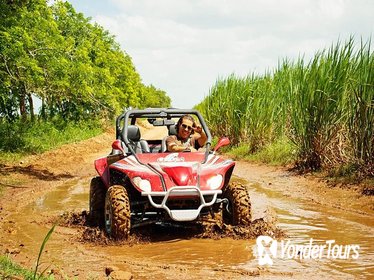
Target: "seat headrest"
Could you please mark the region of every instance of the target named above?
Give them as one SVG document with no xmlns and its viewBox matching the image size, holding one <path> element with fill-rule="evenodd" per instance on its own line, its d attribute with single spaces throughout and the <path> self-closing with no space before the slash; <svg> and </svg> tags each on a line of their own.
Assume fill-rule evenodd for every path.
<svg viewBox="0 0 374 280">
<path fill-rule="evenodd" d="M 169 125 L 168 131 L 169 135 L 177 135 L 177 130 L 175 125 L 171 125 L 170 127 Z"/>
<path fill-rule="evenodd" d="M 129 140 L 134 141 L 136 142 L 140 140 L 140 136 L 141 137 L 139 128 L 135 125 L 130 125 L 128 126 L 127 135 Z"/>
</svg>

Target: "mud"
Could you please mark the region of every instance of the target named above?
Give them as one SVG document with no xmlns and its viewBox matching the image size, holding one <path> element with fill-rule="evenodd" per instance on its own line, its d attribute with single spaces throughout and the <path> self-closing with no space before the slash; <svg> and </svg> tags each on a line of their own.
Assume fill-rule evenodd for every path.
<svg viewBox="0 0 374 280">
<path fill-rule="evenodd" d="M 54 223 L 59 223 L 43 251 L 41 270 L 46 269 L 58 279 L 101 279 L 118 275 L 129 278 L 140 279 L 246 279 L 252 275 L 260 279 L 312 279 L 330 278 L 337 279 L 374 278 L 374 225 L 373 196 L 362 196 L 361 192 L 330 187 L 314 176 L 295 176 L 283 169 L 238 162 L 234 172 L 237 180 L 242 180 L 248 188 L 251 197 L 253 222 L 250 228 L 234 227 L 222 224 L 204 223 L 197 226 L 182 227 L 174 225 L 155 225 L 134 229 L 130 240 L 119 242 L 107 238 L 102 229 L 92 226 L 88 218 L 88 196 L 90 179 L 95 173 L 92 163 L 95 158 L 108 153 L 113 134 L 106 134 L 81 143 L 69 145 L 43 155 L 27 158 L 15 166 L 2 166 L 0 183 L 18 187 L 6 187 L 0 200 L 0 251 L 26 267 L 33 268 L 41 245 L 45 236 Z M 339 244 L 360 244 L 360 254 L 359 259 L 336 260 L 324 258 L 320 260 L 276 259 L 272 266 L 259 266 L 255 240 L 257 235 L 267 235 L 283 240 L 290 240 L 297 244 L 304 244 L 311 238 L 317 242 L 334 239 Z"/>
<path fill-rule="evenodd" d="M 167 240 L 181 239 L 204 238 L 219 240 L 225 238 L 231 238 L 236 240 L 241 239 L 254 239 L 261 235 L 266 235 L 276 239 L 286 237 L 286 233 L 276 226 L 276 221 L 275 217 L 266 217 L 253 220 L 250 226 L 235 226 L 216 221 L 201 221 L 188 224 L 179 223 L 171 224 L 156 224 L 146 225 L 139 228 L 132 229 L 130 237 L 126 240 L 114 240 L 106 236 L 104 229 L 96 226 L 95 221 L 91 221 L 89 213 L 85 210 L 81 212 L 68 212 L 63 214 L 52 222 L 64 227 L 79 228 L 79 233 L 76 239 L 82 242 L 88 242 L 97 245 L 106 245 L 110 244 L 115 245 L 125 245 L 144 244 L 152 242 L 159 242 Z"/>
</svg>

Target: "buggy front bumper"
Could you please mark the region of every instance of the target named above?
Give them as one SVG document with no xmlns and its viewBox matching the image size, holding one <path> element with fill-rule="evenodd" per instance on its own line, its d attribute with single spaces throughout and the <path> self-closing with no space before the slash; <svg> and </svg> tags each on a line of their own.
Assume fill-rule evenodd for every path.
<svg viewBox="0 0 374 280">
<path fill-rule="evenodd" d="M 217 196 L 223 192 L 220 190 L 201 190 L 195 186 L 176 186 L 171 188 L 165 192 L 141 192 L 142 196 L 147 196 L 152 206 L 156 208 L 160 208 L 165 210 L 174 221 L 191 221 L 195 220 L 199 216 L 200 212 L 203 207 L 207 207 L 212 205 L 217 201 Z M 191 196 L 198 197 L 200 200 L 200 206 L 196 209 L 171 209 L 167 206 L 167 202 L 170 197 L 174 199 L 180 197 L 189 197 Z M 157 204 L 153 199 L 153 197 L 163 197 L 162 202 Z M 204 196 L 208 196 L 212 199 L 207 202 Z"/>
</svg>

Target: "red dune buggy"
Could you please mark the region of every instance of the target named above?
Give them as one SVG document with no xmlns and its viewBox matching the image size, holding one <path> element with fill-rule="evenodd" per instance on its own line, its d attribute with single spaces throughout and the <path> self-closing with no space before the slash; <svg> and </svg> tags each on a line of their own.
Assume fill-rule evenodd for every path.
<svg viewBox="0 0 374 280">
<path fill-rule="evenodd" d="M 116 239 L 123 239 L 128 237 L 132 228 L 151 223 L 163 223 L 168 222 L 185 223 L 202 219 L 207 216 L 222 219 L 225 223 L 235 225 L 249 225 L 251 221 L 251 206 L 248 191 L 243 185 L 229 182 L 235 165 L 234 161 L 220 158 L 216 153 L 219 148 L 230 143 L 229 138 L 222 137 L 211 151 L 211 134 L 201 114 L 195 110 L 167 109 L 152 108 L 141 110 L 129 110 L 119 116 L 116 121 L 116 139 L 112 145 L 112 151 L 108 156 L 100 158 L 95 161 L 95 167 L 99 175 L 91 180 L 89 204 L 91 220 L 104 225 L 107 234 Z M 193 116 L 203 129 L 207 137 L 207 143 L 202 151 L 190 152 L 171 153 L 166 151 L 166 139 L 168 135 L 176 134 L 176 124 L 178 119 L 185 114 Z M 152 136 L 142 137 L 141 130 L 146 134 Z"/>
</svg>

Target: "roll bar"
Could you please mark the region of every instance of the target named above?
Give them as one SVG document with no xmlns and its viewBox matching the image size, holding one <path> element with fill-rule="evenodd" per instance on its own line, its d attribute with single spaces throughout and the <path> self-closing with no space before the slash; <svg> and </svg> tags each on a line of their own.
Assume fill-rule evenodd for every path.
<svg viewBox="0 0 374 280">
<path fill-rule="evenodd" d="M 132 119 L 133 121 L 137 118 L 164 118 L 168 119 L 175 118 L 179 118 L 186 114 L 196 115 L 207 137 L 205 158 L 204 162 L 206 161 L 210 150 L 211 143 L 212 137 L 208 127 L 205 121 L 200 112 L 194 109 L 187 109 L 165 108 L 148 108 L 146 109 L 130 109 L 126 111 L 117 117 L 116 122 L 116 139 L 122 140 L 129 149 L 132 154 L 137 158 L 133 149 L 132 148 L 128 139 L 127 127 L 129 124 L 129 120 Z"/>
</svg>

